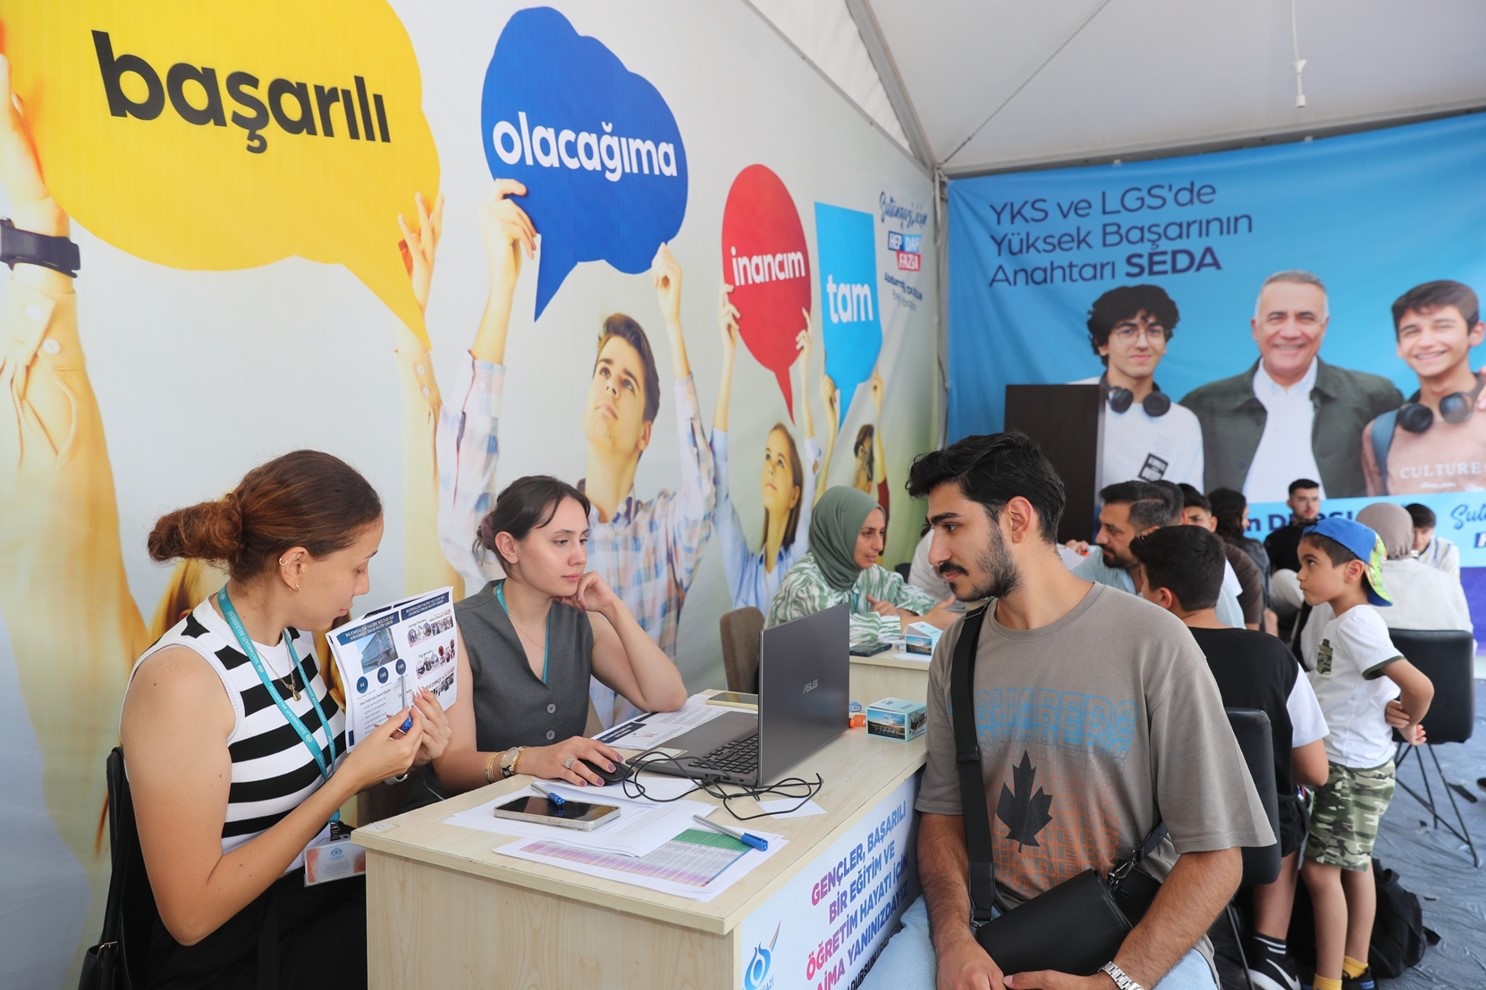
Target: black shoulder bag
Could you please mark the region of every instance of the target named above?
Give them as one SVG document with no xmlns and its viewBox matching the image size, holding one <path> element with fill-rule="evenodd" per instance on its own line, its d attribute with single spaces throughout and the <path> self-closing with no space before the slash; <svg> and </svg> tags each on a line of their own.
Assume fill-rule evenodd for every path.
<svg viewBox="0 0 1486 990">
<path fill-rule="evenodd" d="M 1160 820 L 1129 858 L 1119 861 L 1107 876 L 1089 869 L 1015 908 L 991 918 L 995 892 L 991 835 L 971 693 L 977 643 L 986 611 L 984 607 L 966 615 L 954 653 L 951 674 L 952 717 L 969 863 L 969 885 L 972 904 L 972 927 L 977 941 L 1006 974 L 1047 969 L 1090 976 L 1114 957 L 1128 933 L 1144 915 L 1161 884 L 1137 865 L 1164 833 Z"/>
</svg>

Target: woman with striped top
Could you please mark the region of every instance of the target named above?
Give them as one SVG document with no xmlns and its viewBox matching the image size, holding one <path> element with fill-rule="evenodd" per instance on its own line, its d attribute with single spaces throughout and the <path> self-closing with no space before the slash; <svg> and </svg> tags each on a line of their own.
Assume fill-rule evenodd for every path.
<svg viewBox="0 0 1486 990">
<path fill-rule="evenodd" d="M 337 457 L 299 450 L 254 469 L 227 496 L 162 516 L 148 539 L 153 560 L 200 559 L 224 564 L 230 578 L 144 654 L 136 665 L 123 707 L 121 732 L 141 847 L 160 915 L 149 949 L 150 986 L 179 987 L 365 985 L 365 885 L 360 877 L 307 888 L 301 870 L 305 848 L 325 838 L 340 806 L 362 789 L 440 755 L 449 728 L 437 700 L 423 696 L 346 752 L 343 713 L 330 694 L 315 654 L 312 631 L 327 630 L 368 588 L 368 566 L 384 532 L 380 500 L 367 481 Z M 398 731 L 409 714 L 413 727 Z"/>
</svg>

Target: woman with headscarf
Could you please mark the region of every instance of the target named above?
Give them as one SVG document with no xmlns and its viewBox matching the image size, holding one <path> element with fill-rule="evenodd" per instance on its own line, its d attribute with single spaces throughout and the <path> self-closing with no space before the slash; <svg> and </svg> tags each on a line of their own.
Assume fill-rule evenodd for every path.
<svg viewBox="0 0 1486 990">
<path fill-rule="evenodd" d="M 1366 506 L 1357 515 L 1357 521 L 1373 529 L 1383 542 L 1388 557 L 1382 564 L 1383 584 L 1394 604 L 1383 613 L 1389 628 L 1419 630 L 1454 629 L 1474 631 L 1469 609 L 1460 581 L 1429 566 L 1413 555 L 1413 519 L 1404 507 L 1395 503 L 1379 502 Z"/>
<path fill-rule="evenodd" d="M 931 596 L 905 582 L 901 575 L 880 566 L 877 561 L 883 551 L 886 522 L 883 511 L 872 496 L 846 485 L 829 488 L 815 507 L 810 528 L 810 549 L 786 573 L 768 609 L 767 626 L 774 626 L 845 602 L 851 605 L 851 636 L 853 643 L 896 638 L 906 623 L 922 619 L 944 629 L 958 616 L 949 610 L 952 599 L 939 603 Z"/>
</svg>

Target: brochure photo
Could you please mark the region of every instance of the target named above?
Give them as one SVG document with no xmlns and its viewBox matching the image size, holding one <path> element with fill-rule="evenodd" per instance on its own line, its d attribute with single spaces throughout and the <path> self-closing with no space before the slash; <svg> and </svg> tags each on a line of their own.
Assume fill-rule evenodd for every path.
<svg viewBox="0 0 1486 990">
<path fill-rule="evenodd" d="M 419 686 L 431 691 L 446 711 L 457 698 L 454 613 L 451 587 L 445 587 L 374 611 L 331 632 L 329 642 L 347 693 L 347 747 L 353 747 L 357 739 L 408 705 Z"/>
</svg>

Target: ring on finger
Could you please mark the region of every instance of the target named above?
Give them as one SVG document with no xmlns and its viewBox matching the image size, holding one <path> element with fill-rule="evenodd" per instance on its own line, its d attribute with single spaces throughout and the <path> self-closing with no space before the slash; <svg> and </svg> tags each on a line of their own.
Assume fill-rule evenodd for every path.
<svg viewBox="0 0 1486 990">
<path fill-rule="evenodd" d="M 562 767 L 566 770 L 571 770 L 575 762 L 575 758 L 569 757 L 564 762 Z"/>
</svg>

